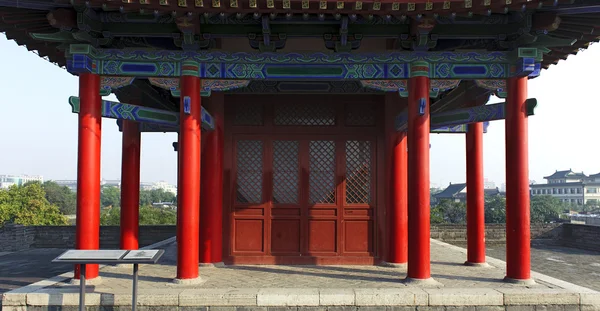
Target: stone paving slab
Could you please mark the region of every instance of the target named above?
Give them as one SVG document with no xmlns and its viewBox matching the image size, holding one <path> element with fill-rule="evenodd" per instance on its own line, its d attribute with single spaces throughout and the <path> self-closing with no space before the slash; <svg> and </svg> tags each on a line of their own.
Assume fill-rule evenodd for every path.
<svg viewBox="0 0 600 311">
<path fill-rule="evenodd" d="M 433 240 L 431 244 L 432 276 L 440 284 L 434 287 L 421 287 L 400 282 L 406 275 L 405 268 L 398 268 L 378 266 L 296 266 L 250 265 L 217 267 L 199 267 L 203 283 L 194 285 L 174 284 L 176 247 L 175 242 L 163 243 L 166 253 L 157 265 L 140 265 L 138 304 L 141 310 L 226 311 L 348 311 L 443 311 L 462 310 L 468 307 L 470 311 L 542 311 L 531 307 L 537 305 L 553 306 L 543 311 L 564 311 L 571 310 L 600 311 L 600 293 L 592 290 L 536 273 L 531 273 L 537 284 L 529 286 L 517 285 L 503 282 L 505 262 L 488 257 L 489 268 L 463 266 L 466 249 Z M 35 311 L 68 310 L 78 304 L 78 286 L 68 283 L 73 274 L 69 273 L 3 294 L 3 311 Z M 86 304 L 91 308 L 102 307 L 97 311 L 111 311 L 131 305 L 131 265 L 105 266 L 101 268 L 101 283 L 87 287 Z M 199 310 L 206 307 L 211 310 Z M 61 308 L 48 309 L 57 306 Z"/>
</svg>

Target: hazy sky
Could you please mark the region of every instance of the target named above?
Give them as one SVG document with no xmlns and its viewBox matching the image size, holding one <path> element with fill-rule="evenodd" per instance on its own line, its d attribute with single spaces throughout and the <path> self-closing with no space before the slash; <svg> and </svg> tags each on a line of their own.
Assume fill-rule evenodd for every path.
<svg viewBox="0 0 600 311">
<path fill-rule="evenodd" d="M 0 68 L 2 72 L 0 79 L 0 174 L 18 174 L 43 175 L 45 179 L 75 179 L 77 159 L 77 116 L 70 111 L 67 97 L 79 94 L 77 77 L 46 61 L 0 34 Z M 600 172 L 600 144 L 595 138 L 598 132 L 600 117 L 600 106 L 593 94 L 599 88 L 596 76 L 589 74 L 600 72 L 600 43 L 543 71 L 540 77 L 530 80 L 528 98 L 537 98 L 538 104 L 535 115 L 529 118 L 529 157 L 530 179 L 545 183 L 542 177 L 552 173 L 557 169 L 571 169 L 589 174 Z M 465 139 L 463 134 L 431 134 L 431 182 L 443 185 L 465 181 Z M 176 155 L 171 145 L 176 139 L 176 133 L 143 133 L 142 138 L 141 181 L 166 181 L 176 184 Z M 493 121 L 484 137 L 484 176 L 500 185 L 505 181 L 505 160 L 504 121 Z M 114 119 L 103 119 L 102 132 L 102 178 L 107 179 L 120 179 L 121 135 Z M 492 102 L 503 101 L 493 97 Z M 104 98 L 115 100 L 114 95 Z"/>
</svg>

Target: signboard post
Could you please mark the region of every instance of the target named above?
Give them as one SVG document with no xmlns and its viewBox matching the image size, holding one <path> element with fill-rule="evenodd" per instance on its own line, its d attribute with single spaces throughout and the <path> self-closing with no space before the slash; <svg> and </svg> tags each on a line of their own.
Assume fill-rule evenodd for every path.
<svg viewBox="0 0 600 311">
<path fill-rule="evenodd" d="M 86 264 L 133 264 L 133 277 L 132 300 L 132 311 L 136 311 L 138 286 L 138 264 L 155 264 L 164 253 L 164 250 L 74 250 L 68 250 L 53 260 L 52 262 L 76 264 L 80 266 L 80 288 L 79 311 L 85 311 L 85 295 L 86 281 L 85 277 L 86 269 Z"/>
</svg>

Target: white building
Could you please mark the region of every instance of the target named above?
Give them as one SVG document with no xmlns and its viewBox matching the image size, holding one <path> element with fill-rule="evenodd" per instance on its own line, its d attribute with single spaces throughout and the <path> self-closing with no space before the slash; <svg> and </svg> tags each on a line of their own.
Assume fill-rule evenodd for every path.
<svg viewBox="0 0 600 311">
<path fill-rule="evenodd" d="M 39 175 L 0 175 L 0 188 L 4 189 L 8 189 L 9 187 L 14 185 L 21 186 L 26 183 L 29 182 L 38 182 L 43 183 L 44 181 L 43 176 Z"/>
<path fill-rule="evenodd" d="M 161 182 L 149 183 L 141 183 L 141 189 L 146 190 L 156 190 L 161 189 L 167 192 L 174 193 L 172 194 L 177 195 L 177 186 L 173 185 L 170 184 L 164 181 L 159 181 Z"/>
<path fill-rule="evenodd" d="M 586 204 L 589 201 L 596 202 L 600 202 L 600 173 L 588 176 L 581 172 L 574 172 L 571 170 L 557 171 L 551 175 L 543 178 L 547 180 L 547 184 L 534 184 L 530 185 L 530 189 L 531 195 L 550 195 L 556 197 L 565 203 L 580 205 Z"/>
<path fill-rule="evenodd" d="M 497 188 L 495 182 L 490 180 L 486 178 L 484 178 L 484 189 L 495 189 Z"/>
</svg>

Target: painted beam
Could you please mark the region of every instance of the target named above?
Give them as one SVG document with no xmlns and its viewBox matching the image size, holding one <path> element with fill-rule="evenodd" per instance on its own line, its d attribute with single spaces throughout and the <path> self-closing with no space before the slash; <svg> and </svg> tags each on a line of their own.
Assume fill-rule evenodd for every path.
<svg viewBox="0 0 600 311">
<path fill-rule="evenodd" d="M 468 129 L 468 124 L 459 124 L 461 125 L 447 126 L 441 127 L 434 129 L 431 130 L 430 133 L 439 134 L 460 134 L 467 133 Z M 483 124 L 483 132 L 486 133 L 489 125 L 489 121 L 484 121 Z"/>
<path fill-rule="evenodd" d="M 431 129 L 437 129 L 443 127 L 456 126 L 456 125 L 472 123 L 488 121 L 500 120 L 505 118 L 505 103 L 500 103 L 496 104 L 488 105 L 458 109 L 446 112 L 435 113 L 431 115 Z M 406 131 L 408 127 L 408 116 L 405 111 L 396 117 L 396 131 Z M 526 108 L 527 106 L 527 115 L 530 116 L 534 114 L 534 110 L 537 105 L 537 101 L 534 97 L 530 99 L 527 99 Z"/>
<path fill-rule="evenodd" d="M 98 49 L 86 44 L 71 44 L 66 54 L 68 71 L 75 74 L 86 72 L 111 76 L 156 77 L 180 77 L 183 71 L 197 71 L 199 77 L 204 79 L 281 80 L 357 80 L 384 79 L 406 79 L 410 77 L 410 64 L 416 62 L 426 62 L 430 64 L 429 76 L 433 79 L 498 79 L 507 78 L 530 69 L 530 64 L 541 62 L 534 55 L 542 55 L 538 48 L 519 48 L 515 51 L 500 51 L 416 52 L 362 53 L 314 53 L 310 54 L 292 53 L 259 53 L 203 51 L 180 51 Z M 515 68 L 515 64 L 525 64 L 526 68 Z M 195 66 L 183 65 L 184 61 Z"/>
<path fill-rule="evenodd" d="M 156 128 L 179 128 L 179 112 L 170 111 L 145 107 L 117 102 L 102 100 L 102 116 L 108 118 L 130 120 L 142 123 L 154 124 Z M 211 115 L 202 107 L 201 116 L 202 114 L 202 128 L 209 130 L 214 130 L 214 121 Z M 71 105 L 73 113 L 79 113 L 80 109 L 80 98 L 72 95 L 69 99 L 69 104 Z"/>
<path fill-rule="evenodd" d="M 177 126 L 171 126 L 159 124 L 142 122 L 143 123 L 139 123 L 139 128 L 140 132 L 166 133 L 175 133 L 179 132 L 179 127 Z M 117 119 L 116 121 L 119 129 L 122 133 L 122 119 Z M 206 128 L 202 128 L 203 131 Z"/>
</svg>

